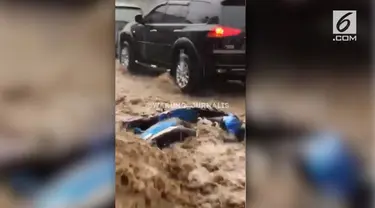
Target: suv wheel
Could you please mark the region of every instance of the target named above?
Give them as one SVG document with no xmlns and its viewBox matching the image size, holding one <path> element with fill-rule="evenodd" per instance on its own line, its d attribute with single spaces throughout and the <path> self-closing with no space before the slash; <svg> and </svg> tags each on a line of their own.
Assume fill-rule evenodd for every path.
<svg viewBox="0 0 375 208">
<path fill-rule="evenodd" d="M 187 93 L 191 93 L 197 90 L 201 83 L 200 83 L 202 79 L 202 70 L 197 61 L 198 60 L 195 60 L 193 55 L 188 54 L 183 50 L 179 50 L 179 56 L 178 54 L 176 59 L 175 57 L 174 64 L 173 77 L 177 86 L 179 87 L 182 92 Z"/>
<path fill-rule="evenodd" d="M 119 59 L 120 64 L 126 68 L 127 70 L 131 72 L 135 70 L 136 66 L 135 60 L 129 43 L 126 40 L 121 46 L 120 50 Z"/>
</svg>

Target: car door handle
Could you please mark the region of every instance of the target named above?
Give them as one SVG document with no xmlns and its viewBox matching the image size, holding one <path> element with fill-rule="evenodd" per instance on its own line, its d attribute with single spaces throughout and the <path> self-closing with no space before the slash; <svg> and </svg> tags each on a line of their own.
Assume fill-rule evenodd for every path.
<svg viewBox="0 0 375 208">
<path fill-rule="evenodd" d="M 172 31 L 174 32 L 181 32 L 183 30 L 179 29 L 175 29 L 175 30 Z"/>
<path fill-rule="evenodd" d="M 155 29 L 151 29 L 150 32 L 157 32 L 157 30 Z"/>
</svg>

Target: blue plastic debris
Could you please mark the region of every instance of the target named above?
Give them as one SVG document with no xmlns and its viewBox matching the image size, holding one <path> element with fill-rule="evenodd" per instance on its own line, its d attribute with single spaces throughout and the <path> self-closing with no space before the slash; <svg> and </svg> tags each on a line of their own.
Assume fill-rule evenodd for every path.
<svg viewBox="0 0 375 208">
<path fill-rule="evenodd" d="M 229 115 L 222 111 L 212 108 L 203 108 L 185 107 L 183 108 L 178 108 L 163 112 L 153 116 L 127 119 L 122 122 L 122 127 L 128 130 L 131 129 L 138 129 L 134 132 L 139 133 L 147 129 L 159 122 L 168 119 L 173 118 L 177 118 L 183 121 L 191 123 L 196 123 L 198 120 L 198 118 L 206 118 L 221 117 Z"/>
<path fill-rule="evenodd" d="M 242 121 L 240 121 L 238 117 L 232 114 L 227 115 L 229 116 L 224 116 L 223 119 L 223 123 L 226 131 L 230 134 L 237 135 L 240 130 L 242 129 Z"/>
<path fill-rule="evenodd" d="M 157 123 L 146 130 L 142 132 L 143 133 L 139 136 L 143 139 L 146 140 L 150 138 L 152 136 L 164 130 L 174 126 L 182 125 L 182 121 L 180 119 L 176 118 L 171 118 Z"/>
<path fill-rule="evenodd" d="M 123 121 L 123 127 L 127 129 L 127 130 L 132 129 L 135 134 L 140 134 L 140 138 L 144 140 L 155 140 L 151 142 L 155 142 L 162 141 L 163 147 L 171 142 L 181 141 L 185 138 L 196 134 L 195 130 L 186 125 L 186 123 L 196 123 L 199 118 L 205 118 L 219 123 L 223 130 L 227 131 L 228 133 L 237 137 L 244 137 L 244 129 L 242 121 L 240 121 L 238 117 L 233 114 L 224 112 L 213 108 L 206 108 L 184 107 L 166 111 L 155 116 L 136 118 Z M 173 137 L 177 137 L 179 139 L 173 139 Z"/>
<path fill-rule="evenodd" d="M 196 136 L 196 131 L 188 127 L 188 123 L 183 121 L 178 118 L 171 118 L 166 120 L 161 121 L 152 126 L 148 129 L 142 132 L 140 136 L 141 139 L 145 140 L 151 144 L 161 148 L 168 146 L 177 141 L 182 141 L 186 138 L 190 136 Z"/>
<path fill-rule="evenodd" d="M 311 136 L 303 143 L 303 147 L 301 153 L 302 164 L 304 171 L 307 175 L 308 179 L 320 192 L 324 194 L 341 198 L 346 198 L 353 194 L 357 190 L 360 177 L 360 169 L 358 161 L 354 154 L 341 137 L 341 136 L 335 133 L 327 132 L 322 132 Z"/>
<path fill-rule="evenodd" d="M 197 122 L 199 116 L 199 112 L 194 108 L 177 108 L 179 109 L 175 109 L 165 112 L 161 113 L 158 117 L 160 122 L 161 121 L 170 118 L 178 118 L 184 121 L 193 123 Z"/>
</svg>

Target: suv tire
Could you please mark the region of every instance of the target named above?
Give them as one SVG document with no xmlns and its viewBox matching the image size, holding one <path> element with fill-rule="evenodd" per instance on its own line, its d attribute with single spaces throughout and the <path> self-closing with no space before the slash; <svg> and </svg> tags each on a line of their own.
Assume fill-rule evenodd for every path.
<svg viewBox="0 0 375 208">
<path fill-rule="evenodd" d="M 120 45 L 119 55 L 118 53 L 120 64 L 126 68 L 129 72 L 135 72 L 135 71 L 137 68 L 137 64 L 135 63 L 135 59 L 134 54 L 130 45 L 129 42 L 125 41 Z"/>
<path fill-rule="evenodd" d="M 187 50 L 179 49 L 181 50 L 176 50 L 173 62 L 173 67 L 171 73 L 174 80 L 177 86 L 184 93 L 191 93 L 195 92 L 202 86 L 203 74 L 203 67 L 199 63 L 196 55 L 185 51 Z"/>
</svg>

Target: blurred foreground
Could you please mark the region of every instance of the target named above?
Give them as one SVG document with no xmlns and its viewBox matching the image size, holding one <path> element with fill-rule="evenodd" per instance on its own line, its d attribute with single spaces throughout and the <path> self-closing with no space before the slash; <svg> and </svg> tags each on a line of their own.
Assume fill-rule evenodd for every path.
<svg viewBox="0 0 375 208">
<path fill-rule="evenodd" d="M 100 203 L 92 198 L 99 191 L 105 191 L 106 201 L 113 200 L 113 190 L 114 182 L 110 180 L 114 175 L 114 170 L 110 168 L 114 162 L 113 147 L 106 150 L 106 156 L 91 156 L 91 159 L 104 161 L 93 165 L 87 155 L 95 138 L 99 138 L 96 142 L 100 143 L 106 140 L 113 143 L 113 104 L 113 48 L 109 43 L 113 35 L 113 5 L 111 1 L 93 1 L 87 4 L 49 1 L 48 5 L 30 1 L 26 2 L 1 2 L 0 11 L 0 86 L 0 172 L 5 196 L 0 204 L 3 207 L 60 207 L 94 207 Z M 98 171 L 93 171 L 89 180 L 78 180 L 82 183 L 73 183 L 75 177 L 82 178 L 79 173 L 91 172 L 97 168 L 102 169 L 106 166 L 107 176 Z M 104 183 L 107 187 L 103 190 L 95 188 L 91 180 Z"/>
<path fill-rule="evenodd" d="M 372 78 L 370 52 L 370 11 L 368 1 L 307 1 L 274 3 L 265 1 L 250 6 L 253 22 L 249 24 L 254 34 L 248 51 L 251 74 L 247 78 L 247 119 L 264 124 L 263 129 L 269 129 L 268 134 L 260 135 L 248 130 L 247 172 L 248 198 L 251 203 L 250 207 L 260 208 L 277 207 L 281 208 L 334 207 L 373 207 L 368 203 L 371 194 L 362 193 L 361 189 L 352 190 L 353 186 L 372 185 L 373 181 L 372 174 L 373 121 L 372 114 Z M 358 10 L 357 28 L 359 40 L 355 42 L 332 42 L 332 10 Z"/>
</svg>

